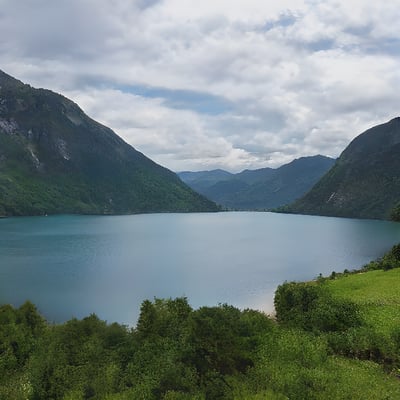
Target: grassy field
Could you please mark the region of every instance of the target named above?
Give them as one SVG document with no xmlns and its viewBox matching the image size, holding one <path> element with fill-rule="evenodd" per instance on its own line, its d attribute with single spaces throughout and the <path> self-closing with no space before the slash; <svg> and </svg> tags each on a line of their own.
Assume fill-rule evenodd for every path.
<svg viewBox="0 0 400 400">
<path fill-rule="evenodd" d="M 381 334 L 390 335 L 395 329 L 400 327 L 400 268 L 387 271 L 380 270 L 365 272 L 343 276 L 339 279 L 326 281 L 329 288 L 334 296 L 352 301 L 358 304 L 361 308 L 362 316 L 367 324 L 374 327 L 376 332 Z"/>
</svg>

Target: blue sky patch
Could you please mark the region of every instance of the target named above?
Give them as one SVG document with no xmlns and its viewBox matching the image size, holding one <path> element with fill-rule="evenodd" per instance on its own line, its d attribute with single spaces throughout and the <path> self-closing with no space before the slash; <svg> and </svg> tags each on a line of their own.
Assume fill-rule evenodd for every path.
<svg viewBox="0 0 400 400">
<path fill-rule="evenodd" d="M 169 108 L 191 110 L 203 114 L 218 115 L 228 112 L 233 109 L 233 104 L 229 101 L 221 96 L 217 96 L 202 92 L 186 90 L 177 90 L 155 87 L 136 85 L 131 86 L 120 86 L 116 88 L 126 93 L 130 93 L 144 97 L 151 98 L 159 98 L 163 99 L 165 105 Z"/>
<path fill-rule="evenodd" d="M 287 27 L 293 25 L 296 21 L 297 20 L 296 16 L 290 13 L 284 13 L 286 14 L 281 14 L 277 20 L 268 20 L 263 26 L 262 30 L 267 31 L 277 27 Z"/>
</svg>

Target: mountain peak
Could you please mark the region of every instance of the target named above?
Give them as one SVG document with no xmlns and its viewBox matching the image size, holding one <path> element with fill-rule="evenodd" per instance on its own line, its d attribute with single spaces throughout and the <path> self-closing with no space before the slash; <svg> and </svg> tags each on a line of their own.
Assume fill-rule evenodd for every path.
<svg viewBox="0 0 400 400">
<path fill-rule="evenodd" d="M 342 153 L 332 169 L 315 185 L 313 189 L 302 198 L 287 208 L 288 212 L 334 216 L 383 219 L 389 218 L 392 210 L 400 200 L 400 118 L 396 117 L 388 122 L 372 127 L 355 138 Z"/>
<path fill-rule="evenodd" d="M 9 84 L 20 85 L 18 86 L 24 85 L 24 83 L 1 70 L 0 71 L 0 85 Z"/>
<path fill-rule="evenodd" d="M 246 210 L 257 209 L 268 209 L 280 206 L 288 203 L 303 195 L 335 162 L 332 158 L 320 156 L 302 157 L 278 168 L 263 168 L 255 170 L 246 169 L 239 173 L 219 175 L 212 171 L 179 173 L 180 178 L 194 189 L 211 199 L 229 208 Z"/>
<path fill-rule="evenodd" d="M 214 211 L 218 209 L 215 204 L 194 192 L 179 180 L 173 172 L 158 165 L 125 142 L 110 129 L 92 120 L 74 103 L 63 96 L 49 90 L 35 89 L 0 71 L 0 170 L 0 215 L 26 215 L 50 213 L 90 213 L 103 214 L 175 211 Z"/>
</svg>

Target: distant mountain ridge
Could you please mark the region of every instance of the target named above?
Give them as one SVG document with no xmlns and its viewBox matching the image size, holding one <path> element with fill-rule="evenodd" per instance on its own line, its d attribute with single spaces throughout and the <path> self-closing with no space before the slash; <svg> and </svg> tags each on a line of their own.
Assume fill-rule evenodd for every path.
<svg viewBox="0 0 400 400">
<path fill-rule="evenodd" d="M 386 123 L 378 125 L 369 129 L 355 138 L 343 152 L 333 167 L 314 187 L 310 192 L 300 199 L 282 210 L 286 212 L 308 214 L 347 217 L 381 219 L 389 219 L 395 210 L 399 211 L 400 191 L 400 118 L 397 117 Z"/>
<path fill-rule="evenodd" d="M 274 208 L 287 204 L 304 195 L 334 163 L 335 159 L 318 155 L 310 157 L 302 157 L 276 169 L 270 168 L 265 168 L 254 170 L 245 170 L 236 174 L 232 174 L 226 171 L 220 170 L 193 172 L 183 172 L 177 173 L 181 179 L 195 190 L 221 205 L 232 209 L 247 210 L 262 210 Z"/>
<path fill-rule="evenodd" d="M 46 89 L 35 89 L 0 71 L 0 215 L 37 215 L 55 213 L 123 214 L 127 213 L 150 212 L 214 211 L 219 208 L 212 202 L 195 192 L 187 186 L 172 172 L 158 165 L 126 143 L 110 129 L 89 118 L 76 104 L 63 96 Z"/>
</svg>

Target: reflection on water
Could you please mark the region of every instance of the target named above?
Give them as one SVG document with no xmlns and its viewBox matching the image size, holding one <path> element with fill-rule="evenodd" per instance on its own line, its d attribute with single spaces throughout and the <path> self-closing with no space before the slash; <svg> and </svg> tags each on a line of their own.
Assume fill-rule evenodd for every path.
<svg viewBox="0 0 400 400">
<path fill-rule="evenodd" d="M 212 214 L 160 214 L 125 216 L 64 216 L 13 218 L 0 220 L 0 302 L 18 305 L 27 299 L 33 301 L 50 321 L 64 321 L 74 316 L 80 318 L 94 312 L 102 319 L 130 324 L 136 323 L 141 301 L 147 298 L 186 296 L 194 307 L 227 303 L 243 308 L 249 307 L 272 311 L 273 294 L 277 285 L 283 281 L 312 279 L 320 273 L 328 274 L 333 270 L 354 269 L 381 255 L 400 239 L 400 224 L 381 221 L 359 220 L 264 213 L 241 212 Z"/>
</svg>

